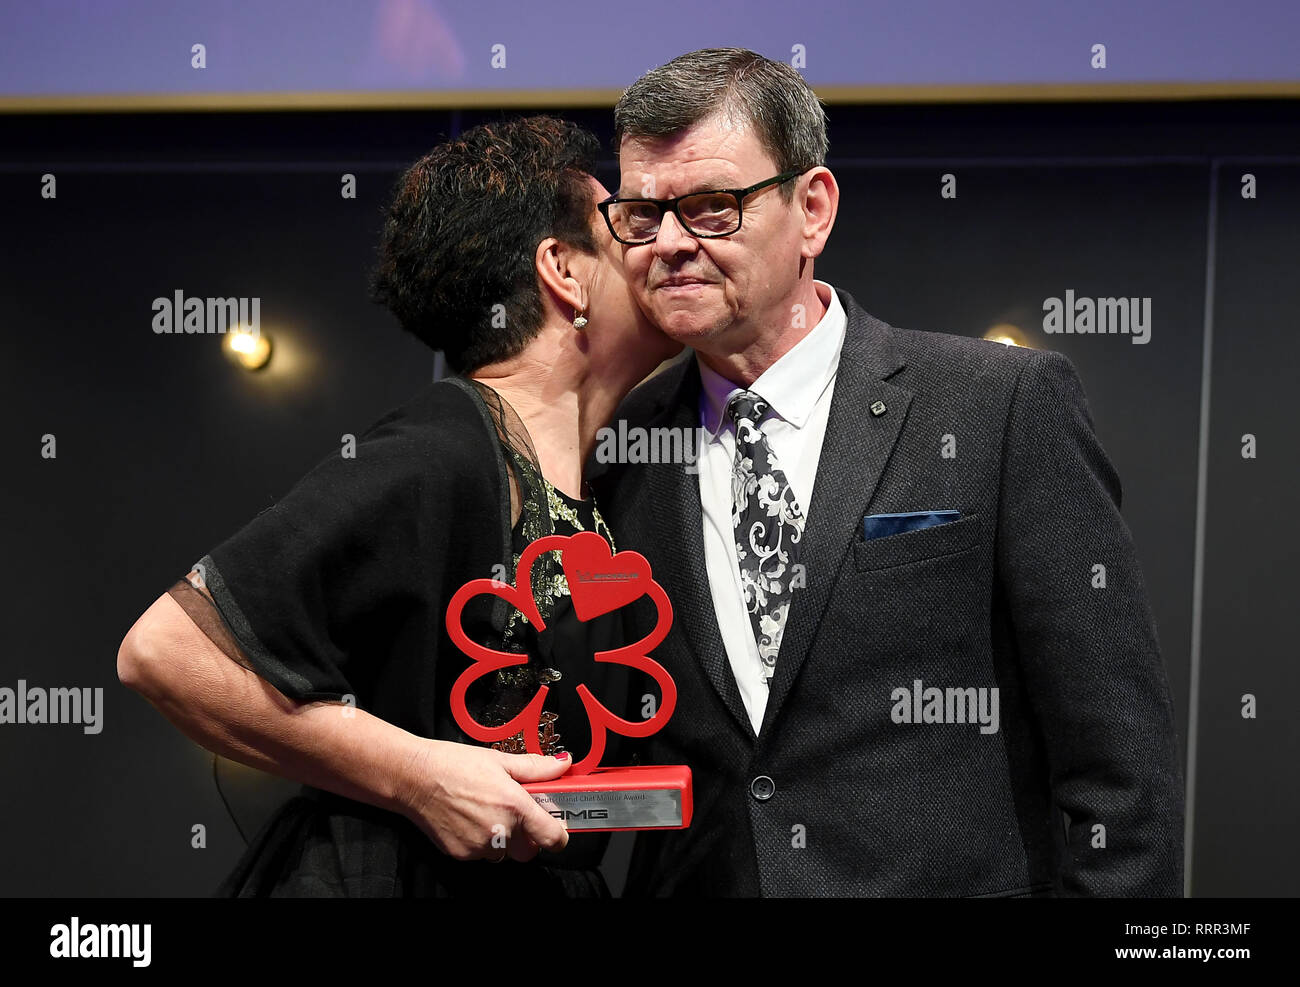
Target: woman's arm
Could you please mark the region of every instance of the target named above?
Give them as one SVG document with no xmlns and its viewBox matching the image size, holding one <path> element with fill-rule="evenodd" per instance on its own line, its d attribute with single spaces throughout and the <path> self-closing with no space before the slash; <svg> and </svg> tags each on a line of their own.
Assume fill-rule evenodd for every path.
<svg viewBox="0 0 1300 987">
<path fill-rule="evenodd" d="M 289 779 L 402 814 L 413 821 L 445 852 L 458 860 L 500 856 L 500 840 L 493 846 L 494 826 L 502 826 L 511 858 L 527 861 L 541 848 L 558 851 L 568 843 L 567 829 L 538 805 L 519 783 L 559 777 L 572 762 L 549 757 L 507 754 L 490 749 L 418 737 L 358 708 L 332 703 L 296 703 L 222 652 L 169 594 L 162 595 L 134 624 L 118 649 L 117 672 L 123 684 L 141 693 L 190 739 L 217 754 Z"/>
</svg>

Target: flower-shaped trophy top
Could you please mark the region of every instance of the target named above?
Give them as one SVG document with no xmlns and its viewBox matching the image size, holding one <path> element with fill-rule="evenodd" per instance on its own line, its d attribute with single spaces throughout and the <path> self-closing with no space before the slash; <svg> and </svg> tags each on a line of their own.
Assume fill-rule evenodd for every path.
<svg viewBox="0 0 1300 987">
<path fill-rule="evenodd" d="M 497 651 L 473 642 L 461 627 L 461 615 L 468 600 L 481 594 L 495 595 L 512 604 L 539 633 L 546 628 L 532 594 L 532 565 L 543 552 L 559 550 L 576 617 L 586 622 L 632 603 L 647 594 L 657 609 L 656 625 L 646 637 L 622 647 L 594 654 L 594 661 L 623 664 L 649 674 L 659 686 L 662 699 L 653 717 L 633 722 L 611 713 L 583 683 L 576 688 L 591 725 L 591 746 L 587 755 L 570 769 L 569 775 L 585 774 L 598 767 L 605 748 L 607 729 L 627 737 L 646 737 L 660 730 L 671 716 L 676 704 L 676 686 L 666 670 L 648 656 L 665 638 L 672 624 L 672 608 L 664 589 L 652 578 L 648 561 L 641 554 L 627 550 L 611 555 L 608 543 L 596 532 L 580 532 L 572 536 L 550 535 L 531 542 L 519 557 L 513 587 L 487 577 L 466 582 L 452 597 L 447 612 L 447 629 L 454 644 L 474 661 L 453 684 L 450 700 L 455 721 L 468 736 L 481 742 L 500 742 L 522 731 L 528 752 L 541 754 L 540 721 L 548 687 L 542 684 L 524 709 L 503 725 L 488 728 L 474 719 L 466 707 L 466 694 L 471 683 L 502 668 L 527 663 L 527 653 Z"/>
</svg>

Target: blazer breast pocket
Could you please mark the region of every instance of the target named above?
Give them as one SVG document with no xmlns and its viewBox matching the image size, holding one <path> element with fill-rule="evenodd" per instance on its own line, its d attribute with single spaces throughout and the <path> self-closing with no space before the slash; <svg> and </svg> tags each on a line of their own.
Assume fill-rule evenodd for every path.
<svg viewBox="0 0 1300 987">
<path fill-rule="evenodd" d="M 858 570 L 884 569 L 960 553 L 974 548 L 978 542 L 981 529 L 981 519 L 979 513 L 971 513 L 953 521 L 871 539 L 864 539 L 861 520 L 853 546 L 855 564 Z"/>
</svg>

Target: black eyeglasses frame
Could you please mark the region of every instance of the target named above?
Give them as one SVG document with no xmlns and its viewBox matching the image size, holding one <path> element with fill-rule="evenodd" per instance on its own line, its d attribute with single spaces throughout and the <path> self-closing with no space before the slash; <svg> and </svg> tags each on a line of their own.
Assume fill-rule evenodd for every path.
<svg viewBox="0 0 1300 987">
<path fill-rule="evenodd" d="M 635 197 L 621 198 L 614 194 L 596 205 L 615 240 L 626 245 L 644 245 L 654 242 L 658 235 L 658 227 L 654 236 L 641 240 L 625 240 L 617 234 L 609 215 L 609 208 L 614 204 L 626 202 L 651 203 L 659 209 L 659 224 L 661 228 L 664 215 L 671 212 L 685 231 L 695 238 L 721 238 L 735 235 L 743 226 L 744 199 L 767 186 L 782 184 L 803 174 L 810 169 L 788 171 L 745 188 L 733 189 L 708 189 L 696 191 L 670 199 L 658 199 Z M 731 194 L 736 200 L 738 212 L 736 228 L 726 233 L 703 234 L 695 232 L 680 214 L 678 206 L 682 200 L 699 195 Z"/>
</svg>

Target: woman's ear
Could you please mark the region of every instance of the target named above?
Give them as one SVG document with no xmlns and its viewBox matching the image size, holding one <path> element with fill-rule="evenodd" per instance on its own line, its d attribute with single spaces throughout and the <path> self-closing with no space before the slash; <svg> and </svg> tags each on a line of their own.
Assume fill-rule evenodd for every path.
<svg viewBox="0 0 1300 987">
<path fill-rule="evenodd" d="M 535 267 L 541 285 L 550 292 L 560 310 L 570 309 L 576 312 L 585 312 L 588 302 L 588 290 L 584 279 L 580 277 L 582 264 L 578 259 L 587 255 L 553 237 L 547 237 L 539 243 L 535 256 Z"/>
</svg>

